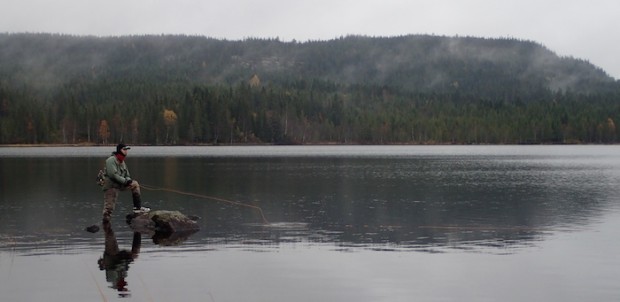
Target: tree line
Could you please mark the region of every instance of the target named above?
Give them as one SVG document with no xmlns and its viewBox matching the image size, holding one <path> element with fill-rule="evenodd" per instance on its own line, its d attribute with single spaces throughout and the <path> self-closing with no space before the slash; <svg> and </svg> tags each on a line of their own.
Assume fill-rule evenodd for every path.
<svg viewBox="0 0 620 302">
<path fill-rule="evenodd" d="M 349 144 L 529 144 L 552 143 L 614 143 L 618 141 L 616 123 L 620 117 L 620 93 L 585 94 L 565 92 L 543 91 L 524 100 L 508 101 L 481 98 L 472 94 L 462 94 L 457 91 L 438 93 L 414 93 L 383 85 L 344 85 L 319 79 L 311 81 L 293 79 L 286 85 L 263 85 L 256 75 L 248 81 L 235 85 L 220 85 L 172 84 L 163 87 L 148 81 L 88 81 L 69 84 L 44 97 L 26 87 L 17 88 L 0 80 L 0 144 L 109 144 L 118 142 L 153 145 L 202 144 L 321 144 L 326 143 Z"/>
</svg>

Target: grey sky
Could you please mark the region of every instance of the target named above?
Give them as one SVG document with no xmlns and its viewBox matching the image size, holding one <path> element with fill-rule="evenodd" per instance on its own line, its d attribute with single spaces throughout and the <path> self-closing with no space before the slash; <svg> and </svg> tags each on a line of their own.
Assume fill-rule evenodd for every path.
<svg viewBox="0 0 620 302">
<path fill-rule="evenodd" d="M 552 0 L 346 0 L 102 0 L 0 0 L 0 32 L 36 32 L 107 36 L 112 35 L 173 34 L 201 35 L 235 40 L 249 37 L 266 38 L 279 38 L 285 41 L 327 40 L 351 34 L 374 36 L 390 36 L 412 34 L 425 34 L 470 36 L 495 38 L 508 37 L 539 42 L 558 54 L 587 60 L 600 67 L 616 79 L 620 79 L 620 61 L 616 57 L 620 52 L 620 2 L 616 0 Z"/>
</svg>

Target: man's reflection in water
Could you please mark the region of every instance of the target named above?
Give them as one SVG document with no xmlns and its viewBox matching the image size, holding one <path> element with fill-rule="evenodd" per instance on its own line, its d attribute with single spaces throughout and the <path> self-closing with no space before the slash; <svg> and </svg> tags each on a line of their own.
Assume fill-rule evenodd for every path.
<svg viewBox="0 0 620 302">
<path fill-rule="evenodd" d="M 118 243 L 110 222 L 104 222 L 103 227 L 105 235 L 105 249 L 103 255 L 98 261 L 100 270 L 105 270 L 106 274 L 106 280 L 111 283 L 111 287 L 119 291 L 119 297 L 129 297 L 130 293 L 127 287 L 127 283 L 125 280 L 130 263 L 137 258 L 140 251 L 141 241 L 141 234 L 134 231 L 131 251 L 125 250 L 119 250 Z"/>
</svg>

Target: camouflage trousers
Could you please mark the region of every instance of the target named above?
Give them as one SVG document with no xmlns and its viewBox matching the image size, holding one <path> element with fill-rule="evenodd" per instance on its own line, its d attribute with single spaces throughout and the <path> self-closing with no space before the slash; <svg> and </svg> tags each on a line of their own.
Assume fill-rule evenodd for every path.
<svg viewBox="0 0 620 302">
<path fill-rule="evenodd" d="M 108 189 L 104 191 L 104 201 L 103 214 L 104 218 L 109 218 L 114 210 L 117 199 L 120 191 L 130 190 L 132 194 L 132 199 L 134 208 L 141 208 L 141 199 L 140 186 L 138 182 L 134 180 L 129 186 L 124 186 L 119 189 L 113 187 Z"/>
</svg>

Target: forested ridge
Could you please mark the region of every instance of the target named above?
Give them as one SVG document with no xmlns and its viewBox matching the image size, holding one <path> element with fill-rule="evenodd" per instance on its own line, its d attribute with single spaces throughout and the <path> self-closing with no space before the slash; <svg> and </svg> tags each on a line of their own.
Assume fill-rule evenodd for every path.
<svg viewBox="0 0 620 302">
<path fill-rule="evenodd" d="M 493 39 L 420 35 L 393 37 L 348 36 L 327 41 L 283 42 L 276 39 L 250 39 L 231 41 L 195 36 L 144 36 L 98 37 L 45 34 L 0 34 L 0 144 L 82 143 L 109 144 L 121 141 L 133 144 L 233 144 L 256 143 L 285 144 L 344 143 L 351 144 L 413 144 L 614 143 L 619 140 L 615 123 L 620 119 L 620 83 L 589 62 L 571 57 L 561 57 L 538 43 L 513 39 Z"/>
</svg>

